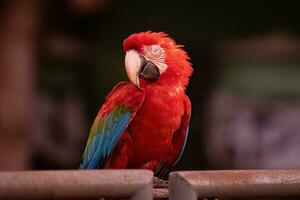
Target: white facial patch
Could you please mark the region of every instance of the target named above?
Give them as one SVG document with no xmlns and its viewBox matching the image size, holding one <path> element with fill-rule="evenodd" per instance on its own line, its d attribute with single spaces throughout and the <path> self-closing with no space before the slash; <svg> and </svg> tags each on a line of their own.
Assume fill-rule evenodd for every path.
<svg viewBox="0 0 300 200">
<path fill-rule="evenodd" d="M 158 45 L 151 45 L 147 46 L 145 45 L 143 46 L 142 47 L 142 53 L 144 56 L 146 60 L 150 61 L 155 64 L 158 68 L 161 75 L 167 68 L 167 64 L 165 64 L 165 50 L 161 47 Z"/>
</svg>

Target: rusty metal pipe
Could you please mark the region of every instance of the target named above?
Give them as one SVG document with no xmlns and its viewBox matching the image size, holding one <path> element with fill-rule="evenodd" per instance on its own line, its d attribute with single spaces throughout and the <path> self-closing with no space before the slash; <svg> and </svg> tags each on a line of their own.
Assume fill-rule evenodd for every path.
<svg viewBox="0 0 300 200">
<path fill-rule="evenodd" d="M 10 172 L 0 172 L 0 199 L 76 199 L 83 198 L 116 197 L 135 199 L 145 199 L 149 200 L 152 199 L 152 187 L 153 172 L 146 170 L 67 170 L 65 171 L 32 171 Z"/>
<path fill-rule="evenodd" d="M 300 170 L 296 169 L 292 170 L 239 170 L 217 171 L 200 171 L 178 172 L 174 172 L 170 174 L 170 199 L 175 200 L 179 199 L 194 200 L 198 198 L 246 198 L 253 197 L 257 198 L 270 197 L 300 197 Z"/>
</svg>

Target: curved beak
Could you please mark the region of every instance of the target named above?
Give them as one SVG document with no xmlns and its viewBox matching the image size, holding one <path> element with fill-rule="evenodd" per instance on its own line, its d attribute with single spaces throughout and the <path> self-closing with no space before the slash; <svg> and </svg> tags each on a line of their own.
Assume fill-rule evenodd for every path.
<svg viewBox="0 0 300 200">
<path fill-rule="evenodd" d="M 130 50 L 126 52 L 125 61 L 125 67 L 127 74 L 127 75 L 131 82 L 135 84 L 138 88 L 140 88 L 139 81 L 139 74 L 141 66 L 141 62 L 142 62 L 138 52 L 135 50 Z"/>
</svg>

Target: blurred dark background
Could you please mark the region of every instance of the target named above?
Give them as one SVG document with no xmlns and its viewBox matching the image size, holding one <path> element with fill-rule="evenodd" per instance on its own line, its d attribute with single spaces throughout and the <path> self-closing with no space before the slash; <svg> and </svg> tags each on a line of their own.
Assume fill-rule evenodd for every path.
<svg viewBox="0 0 300 200">
<path fill-rule="evenodd" d="M 66 169 L 78 167 L 91 124 L 107 94 L 118 81 L 127 80 L 124 68 L 124 54 L 122 50 L 122 40 L 132 33 L 150 30 L 155 31 L 165 31 L 179 43 L 185 45 L 193 63 L 194 71 L 187 92 L 193 104 L 193 111 L 187 147 L 176 169 L 184 170 L 199 169 L 300 168 L 300 24 L 299 15 L 300 3 L 284 1 L 279 2 L 245 1 L 216 2 L 210 1 L 157 1 L 65 0 L 1 0 L 0 6 L 0 170 L 40 169 Z"/>
</svg>

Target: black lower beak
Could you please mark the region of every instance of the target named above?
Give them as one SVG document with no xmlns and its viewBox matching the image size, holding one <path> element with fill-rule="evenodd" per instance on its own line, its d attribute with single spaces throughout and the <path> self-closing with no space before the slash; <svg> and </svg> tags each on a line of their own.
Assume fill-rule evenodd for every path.
<svg viewBox="0 0 300 200">
<path fill-rule="evenodd" d="M 158 67 L 153 63 L 149 61 L 146 62 L 142 65 L 141 70 L 139 74 L 139 76 L 143 78 L 144 79 L 151 81 L 157 80 L 159 78 L 160 74 Z"/>
</svg>

